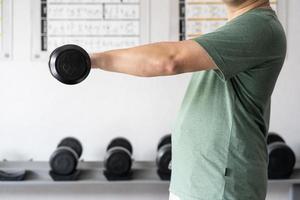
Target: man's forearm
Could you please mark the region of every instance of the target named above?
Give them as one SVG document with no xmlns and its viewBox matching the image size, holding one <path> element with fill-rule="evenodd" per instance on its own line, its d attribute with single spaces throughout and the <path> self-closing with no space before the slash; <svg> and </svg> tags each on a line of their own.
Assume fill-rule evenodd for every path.
<svg viewBox="0 0 300 200">
<path fill-rule="evenodd" d="M 147 45 L 126 49 L 116 50 L 99 53 L 91 54 L 92 68 L 99 68 L 107 71 L 123 73 L 137 76 L 148 77 L 155 76 L 172 75 L 177 74 L 175 61 L 174 57 L 177 55 L 175 43 L 169 42 L 163 43 L 158 43 Z"/>
<path fill-rule="evenodd" d="M 174 75 L 182 73 L 200 71 L 205 70 L 216 69 L 216 65 L 204 48 L 194 41 L 190 40 L 177 42 L 168 42 L 156 43 L 132 48 L 109 51 L 101 53 L 96 53 L 91 55 L 92 67 L 95 68 L 99 68 L 107 71 L 123 73 L 137 76 L 148 77 L 161 76 Z"/>
</svg>

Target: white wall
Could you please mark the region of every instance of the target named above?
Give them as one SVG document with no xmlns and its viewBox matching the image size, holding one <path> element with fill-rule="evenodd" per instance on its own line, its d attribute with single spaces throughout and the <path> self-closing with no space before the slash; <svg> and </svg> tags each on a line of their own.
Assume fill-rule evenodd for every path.
<svg viewBox="0 0 300 200">
<path fill-rule="evenodd" d="M 299 64 L 300 46 L 300 28 L 299 24 L 300 14 L 300 2 L 296 0 L 288 0 L 288 18 L 287 23 L 288 28 L 287 32 L 288 42 L 288 53 L 285 65 L 280 76 L 275 90 L 273 96 L 273 103 L 271 121 L 271 125 L 270 129 L 278 132 L 284 136 L 287 141 L 293 148 L 297 154 L 299 159 L 300 149 L 300 134 L 299 136 L 300 128 L 299 124 L 300 114 L 300 82 L 298 76 L 300 72 Z"/>
<path fill-rule="evenodd" d="M 92 71 L 87 80 L 80 84 L 73 86 L 67 86 L 60 83 L 51 76 L 46 62 L 31 62 L 30 0 L 14 0 L 14 60 L 7 62 L 0 62 L 1 67 L 0 80 L 0 90 L 1 94 L 0 101 L 0 132 L 1 136 L 0 145 L 0 159 L 17 160 L 26 160 L 32 158 L 36 160 L 47 160 L 61 138 L 68 135 L 76 136 L 81 140 L 85 148 L 83 156 L 84 160 L 101 160 L 104 156 L 106 145 L 115 136 L 127 136 L 133 143 L 135 159 L 140 160 L 153 160 L 157 143 L 161 136 L 170 132 L 176 113 L 179 108 L 189 76 L 185 75 L 165 78 L 139 78 L 99 71 Z M 169 40 L 169 1 L 152 0 L 151 5 L 152 16 L 150 29 L 152 35 L 151 41 Z M 166 8 L 165 12 L 161 12 L 160 8 Z"/>
<path fill-rule="evenodd" d="M 14 7 L 14 60 L 7 62 L 0 62 L 1 71 L 0 76 L 0 136 L 0 159 L 21 160 L 32 158 L 36 160 L 47 160 L 59 140 L 66 135 L 73 135 L 80 138 L 85 148 L 83 156 L 86 160 L 98 160 L 103 158 L 105 146 L 112 137 L 119 135 L 127 136 L 133 142 L 136 160 L 154 160 L 154 151 L 158 138 L 170 131 L 181 102 L 189 78 L 189 74 L 175 77 L 144 79 L 98 71 L 93 71 L 88 79 L 81 84 L 74 86 L 66 86 L 59 83 L 50 75 L 46 62 L 36 63 L 30 62 L 30 7 L 29 0 L 15 0 Z M 279 79 L 273 98 L 272 116 L 270 129 L 281 133 L 293 148 L 299 157 L 300 153 L 299 118 L 300 120 L 300 86 L 298 76 L 300 70 L 298 62 L 300 49 L 300 29 L 299 25 L 300 13 L 300 2 L 296 0 L 288 0 L 288 40 L 289 44 L 287 61 Z M 168 6 L 173 0 L 152 0 L 151 37 L 153 41 L 168 40 L 170 35 L 169 29 Z M 287 200 L 288 186 L 269 185 L 268 200 Z M 141 188 L 139 189 L 146 192 L 145 199 L 167 199 L 166 190 L 152 189 L 148 192 Z M 92 199 L 102 194 L 87 193 L 85 188 L 76 190 L 87 199 Z M 33 199 L 33 193 L 25 190 L 20 195 L 10 199 L 23 198 L 23 193 L 29 193 L 30 199 Z M 66 200 L 68 192 L 60 191 L 61 198 Z M 144 194 L 137 193 L 138 196 L 129 199 L 137 198 Z M 158 193 L 154 198 L 151 193 Z M 1 196 L 5 199 L 9 199 L 8 196 Z M 54 199 L 58 200 L 58 196 L 53 196 Z M 120 198 L 125 199 L 121 194 Z"/>
</svg>

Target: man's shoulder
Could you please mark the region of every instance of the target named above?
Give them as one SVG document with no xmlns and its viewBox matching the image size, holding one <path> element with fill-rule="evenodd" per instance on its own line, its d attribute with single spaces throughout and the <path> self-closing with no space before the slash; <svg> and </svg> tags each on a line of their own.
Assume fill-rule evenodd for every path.
<svg viewBox="0 0 300 200">
<path fill-rule="evenodd" d="M 275 42 L 279 45 L 284 46 L 286 42 L 285 33 L 283 28 L 276 14 L 272 9 L 263 8 L 258 8 L 248 12 L 230 21 L 224 26 L 217 30 L 216 33 L 220 32 L 220 35 L 227 31 L 227 34 L 232 34 L 233 36 L 245 38 L 249 41 L 253 41 L 257 45 L 261 44 L 262 46 L 269 45 L 273 45 Z"/>
<path fill-rule="evenodd" d="M 254 30 L 256 29 L 269 28 L 270 24 L 275 23 L 281 24 L 280 23 L 275 13 L 276 12 L 271 9 L 267 9 L 257 8 L 259 9 L 254 9 L 247 12 L 231 20 L 224 26 L 221 28 L 231 28 L 236 26 L 239 27 L 250 28 Z"/>
</svg>

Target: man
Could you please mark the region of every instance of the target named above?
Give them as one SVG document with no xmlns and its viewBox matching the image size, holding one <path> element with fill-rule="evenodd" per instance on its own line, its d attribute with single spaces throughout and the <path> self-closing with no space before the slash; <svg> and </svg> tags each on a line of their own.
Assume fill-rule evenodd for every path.
<svg viewBox="0 0 300 200">
<path fill-rule="evenodd" d="M 281 70 L 286 55 L 286 40 L 284 31 L 274 12 L 271 8 L 268 0 L 224 0 L 228 8 L 229 20 L 226 25 L 213 32 L 194 39 L 180 42 L 166 42 L 147 45 L 128 49 L 92 54 L 91 58 L 93 67 L 109 71 L 145 77 L 164 76 L 190 72 L 194 72 L 181 107 L 172 136 L 172 173 L 170 189 L 170 199 L 191 200 L 262 200 L 266 198 L 268 156 L 266 146 L 266 137 L 268 130 L 270 110 L 270 99 L 278 76 Z"/>
</svg>

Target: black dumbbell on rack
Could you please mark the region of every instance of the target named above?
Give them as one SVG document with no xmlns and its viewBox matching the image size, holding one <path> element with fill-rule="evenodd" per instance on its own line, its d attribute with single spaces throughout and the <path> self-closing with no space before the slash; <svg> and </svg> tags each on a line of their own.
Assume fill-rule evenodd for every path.
<svg viewBox="0 0 300 200">
<path fill-rule="evenodd" d="M 292 149 L 287 145 L 282 137 L 276 133 L 270 132 L 272 133 L 269 133 L 267 138 L 268 150 L 269 161 L 268 166 L 268 178 L 271 179 L 289 179 L 293 171 L 295 165 L 296 159 L 295 155 Z"/>
<path fill-rule="evenodd" d="M 157 165 L 157 172 L 159 176 L 162 180 L 170 180 L 171 172 L 171 160 L 172 156 L 171 151 L 171 134 L 165 135 L 167 136 L 162 137 L 158 144 L 157 149 L 156 163 Z"/>
<path fill-rule="evenodd" d="M 132 162 L 133 164 L 132 154 L 133 152 L 131 143 L 125 138 L 121 137 L 119 137 L 112 140 L 107 147 L 107 150 L 106 155 L 104 161 L 104 174 L 108 180 L 130 180 L 132 177 Z"/>
<path fill-rule="evenodd" d="M 51 74 L 58 80 L 63 83 L 71 85 L 79 83 L 85 79 L 89 75 L 91 68 L 91 62 L 89 54 L 85 50 L 79 46 L 71 44 L 69 44 L 57 48 L 51 53 L 49 61 L 49 66 Z"/>
<path fill-rule="evenodd" d="M 77 168 L 78 163 L 80 158 L 82 154 L 82 146 L 79 140 L 75 138 L 71 137 L 67 137 L 60 141 L 56 149 L 52 154 L 49 161 L 51 169 L 49 173 L 53 180 L 59 181 L 61 180 L 65 181 L 72 180 L 77 180 L 80 172 Z"/>
<path fill-rule="evenodd" d="M 28 173 L 28 170 L 7 170 L 9 171 L 4 170 L 0 170 L 0 181 L 24 181 Z"/>
</svg>

